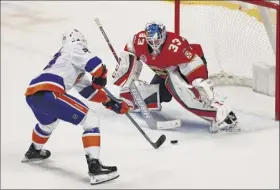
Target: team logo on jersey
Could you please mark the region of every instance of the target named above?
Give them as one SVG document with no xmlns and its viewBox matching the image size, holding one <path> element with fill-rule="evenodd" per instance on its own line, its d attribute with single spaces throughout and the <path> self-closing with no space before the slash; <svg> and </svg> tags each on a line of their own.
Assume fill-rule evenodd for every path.
<svg viewBox="0 0 280 190">
<path fill-rule="evenodd" d="M 75 114 L 71 117 L 76 120 L 77 118 L 78 120 L 78 115 L 76 114 Z"/>
<path fill-rule="evenodd" d="M 145 55 L 143 53 L 140 57 L 140 60 L 144 62 L 147 62 L 147 59 Z"/>
<path fill-rule="evenodd" d="M 189 59 L 191 59 L 193 56 L 194 55 L 190 52 L 185 49 L 187 48 L 184 48 L 183 51 L 184 55 Z"/>
</svg>

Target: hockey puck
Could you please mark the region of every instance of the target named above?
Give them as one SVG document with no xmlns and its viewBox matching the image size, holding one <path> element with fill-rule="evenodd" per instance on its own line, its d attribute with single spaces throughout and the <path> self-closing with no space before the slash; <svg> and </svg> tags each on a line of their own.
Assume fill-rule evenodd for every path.
<svg viewBox="0 0 280 190">
<path fill-rule="evenodd" d="M 177 144 L 178 142 L 178 140 L 171 140 L 170 143 L 173 144 Z"/>
</svg>

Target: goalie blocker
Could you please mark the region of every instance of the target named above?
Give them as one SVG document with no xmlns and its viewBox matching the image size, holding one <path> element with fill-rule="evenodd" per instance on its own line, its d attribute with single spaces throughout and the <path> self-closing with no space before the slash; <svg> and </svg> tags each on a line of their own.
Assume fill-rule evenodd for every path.
<svg viewBox="0 0 280 190">
<path fill-rule="evenodd" d="M 113 74 L 113 80 L 114 84 L 122 87 L 120 91 L 120 96 L 132 109 L 129 110 L 132 112 L 141 112 L 134 100 L 130 89 L 132 82 L 136 81 L 138 82 L 135 85 L 144 101 L 149 111 L 160 111 L 161 109 L 159 93 L 159 84 L 147 84 L 141 81 L 137 81 L 142 69 L 142 64 L 137 58 L 134 54 L 127 52 L 122 52 L 120 55 L 119 62 Z"/>
</svg>

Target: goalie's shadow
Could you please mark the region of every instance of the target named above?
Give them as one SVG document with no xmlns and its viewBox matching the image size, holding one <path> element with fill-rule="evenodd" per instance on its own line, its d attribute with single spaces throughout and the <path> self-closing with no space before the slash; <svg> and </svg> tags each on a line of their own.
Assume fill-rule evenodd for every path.
<svg viewBox="0 0 280 190">
<path fill-rule="evenodd" d="M 209 133 L 209 123 L 205 121 L 202 120 L 201 122 L 197 121 L 179 118 L 175 118 L 169 115 L 167 116 L 161 113 L 157 112 L 151 112 L 151 113 L 155 120 L 160 121 L 164 121 L 176 119 L 181 119 L 182 123 L 182 126 L 178 128 L 172 129 L 166 129 L 163 131 L 169 131 L 185 133 L 190 133 L 194 132 L 195 133 L 200 132 L 205 133 Z M 143 118 L 141 114 L 142 113 L 133 113 L 133 117 L 138 120 L 141 121 L 141 126 L 148 128 L 148 127 Z"/>
<path fill-rule="evenodd" d="M 209 124 L 204 122 L 196 122 L 184 119 L 186 120 L 183 120 L 182 118 L 181 122 L 182 120 L 182 127 L 178 128 L 178 131 L 183 132 L 188 132 L 186 133 L 195 132 L 199 132 L 197 131 L 202 132 L 209 133 Z"/>
</svg>

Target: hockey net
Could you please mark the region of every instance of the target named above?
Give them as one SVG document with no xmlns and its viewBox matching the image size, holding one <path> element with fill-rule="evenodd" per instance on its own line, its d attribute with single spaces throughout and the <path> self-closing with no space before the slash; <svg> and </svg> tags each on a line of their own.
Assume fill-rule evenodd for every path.
<svg viewBox="0 0 280 190">
<path fill-rule="evenodd" d="M 208 68 L 210 77 L 216 85 L 236 85 L 250 87 L 257 92 L 271 96 L 275 96 L 275 104 L 276 120 L 279 120 L 279 26 L 279 2 L 269 2 L 262 0 L 240 1 L 185 1 L 174 0 L 175 10 L 175 32 L 187 38 L 190 43 L 198 43 L 202 45 Z"/>
</svg>

